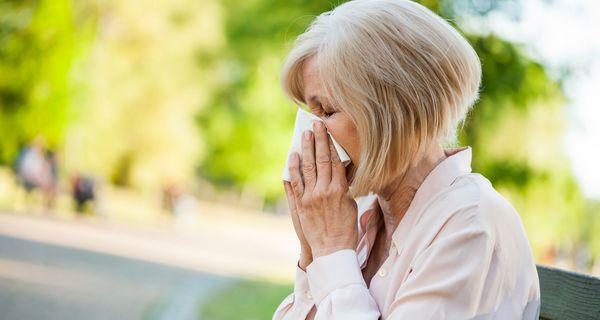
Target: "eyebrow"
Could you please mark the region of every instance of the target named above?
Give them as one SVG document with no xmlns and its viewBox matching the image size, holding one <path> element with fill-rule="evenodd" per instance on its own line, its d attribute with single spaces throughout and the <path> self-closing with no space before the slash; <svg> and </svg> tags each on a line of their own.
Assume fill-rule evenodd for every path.
<svg viewBox="0 0 600 320">
<path fill-rule="evenodd" d="M 308 101 L 311 102 L 319 102 L 317 101 L 321 100 L 321 102 L 326 103 L 328 101 L 326 97 L 314 95 L 313 95 L 309 97 Z"/>
</svg>

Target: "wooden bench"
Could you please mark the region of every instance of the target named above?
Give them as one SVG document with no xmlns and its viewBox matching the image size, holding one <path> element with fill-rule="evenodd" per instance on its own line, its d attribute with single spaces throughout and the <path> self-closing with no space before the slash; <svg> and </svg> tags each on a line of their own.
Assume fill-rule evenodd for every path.
<svg viewBox="0 0 600 320">
<path fill-rule="evenodd" d="M 540 319 L 547 320 L 600 320 L 600 278 L 550 267 L 538 265 L 537 268 L 539 277 L 541 293 L 541 308 Z"/>
</svg>

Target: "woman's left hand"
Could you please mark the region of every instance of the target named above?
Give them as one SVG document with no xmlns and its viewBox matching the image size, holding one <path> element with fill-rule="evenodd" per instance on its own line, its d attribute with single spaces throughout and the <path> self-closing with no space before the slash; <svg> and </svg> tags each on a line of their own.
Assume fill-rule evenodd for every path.
<svg viewBox="0 0 600 320">
<path fill-rule="evenodd" d="M 290 167 L 291 183 L 298 208 L 298 215 L 305 237 L 311 248 L 314 259 L 343 249 L 356 249 L 358 235 L 357 224 L 357 204 L 348 194 L 348 184 L 345 173 L 345 169 L 322 122 L 313 122 L 314 133 L 306 130 L 303 135 L 301 162 L 298 153 L 291 154 Z"/>
</svg>

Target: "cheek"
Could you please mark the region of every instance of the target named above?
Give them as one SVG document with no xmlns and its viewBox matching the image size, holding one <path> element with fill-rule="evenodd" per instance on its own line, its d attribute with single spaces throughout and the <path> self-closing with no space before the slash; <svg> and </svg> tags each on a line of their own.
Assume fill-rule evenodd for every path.
<svg viewBox="0 0 600 320">
<path fill-rule="evenodd" d="M 325 122 L 329 131 L 337 142 L 341 145 L 351 158 L 352 162 L 356 164 L 360 153 L 359 146 L 359 141 L 356 129 L 352 122 L 348 119 L 349 120 L 331 120 Z"/>
</svg>

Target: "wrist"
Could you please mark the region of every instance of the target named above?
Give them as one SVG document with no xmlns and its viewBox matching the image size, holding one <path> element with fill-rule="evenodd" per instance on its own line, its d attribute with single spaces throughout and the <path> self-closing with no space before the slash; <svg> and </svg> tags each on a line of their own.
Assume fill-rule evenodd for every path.
<svg viewBox="0 0 600 320">
<path fill-rule="evenodd" d="M 312 264 L 313 258 L 313 257 L 311 253 L 309 253 L 302 251 L 304 252 L 301 252 L 298 263 L 298 266 L 304 271 L 306 271 L 306 269 L 311 262 Z"/>
<path fill-rule="evenodd" d="M 313 251 L 313 258 L 315 259 L 324 256 L 329 255 L 335 252 L 348 249 L 351 250 L 355 250 L 355 247 L 351 245 L 337 245 L 335 246 L 331 246 L 318 248 L 314 248 Z"/>
<path fill-rule="evenodd" d="M 301 257 L 298 262 L 298 267 L 304 271 L 306 271 L 307 267 L 312 263 L 312 257 L 308 258 L 305 258 Z"/>
</svg>

